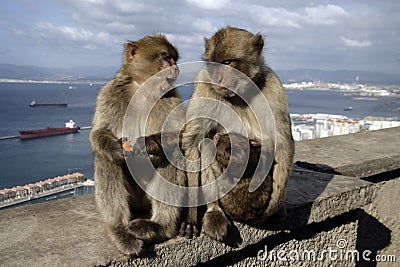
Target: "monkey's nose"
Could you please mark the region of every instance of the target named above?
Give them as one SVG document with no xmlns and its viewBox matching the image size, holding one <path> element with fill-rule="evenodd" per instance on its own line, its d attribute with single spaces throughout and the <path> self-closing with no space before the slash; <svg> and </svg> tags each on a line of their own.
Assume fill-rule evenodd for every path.
<svg viewBox="0 0 400 267">
<path fill-rule="evenodd" d="M 174 65 L 170 67 L 169 68 L 167 79 L 173 81 L 174 81 L 178 78 L 179 74 L 179 67 L 176 65 Z"/>
</svg>

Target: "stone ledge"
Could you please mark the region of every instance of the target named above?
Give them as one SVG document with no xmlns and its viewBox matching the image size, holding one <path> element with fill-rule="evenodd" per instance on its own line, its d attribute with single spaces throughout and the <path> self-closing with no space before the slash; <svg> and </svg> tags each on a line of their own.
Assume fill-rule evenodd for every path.
<svg viewBox="0 0 400 267">
<path fill-rule="evenodd" d="M 276 246 L 288 246 L 292 233 L 308 231 L 322 237 L 317 240 L 326 240 L 342 234 L 347 234 L 349 239 L 354 238 L 354 224 L 358 219 L 348 219 L 355 217 L 359 210 L 372 202 L 387 182 L 373 183 L 354 178 L 368 173 L 380 173 L 373 168 L 360 172 L 356 166 L 364 166 L 368 168 L 374 164 L 365 165 L 363 159 L 368 162 L 379 162 L 379 170 L 386 171 L 400 168 L 400 160 L 387 164 L 383 161 L 389 155 L 394 159 L 399 159 L 398 128 L 331 138 L 327 138 L 297 143 L 296 160 L 332 168 L 337 172 L 349 167 L 353 161 L 357 172 L 347 172 L 356 177 L 350 177 L 329 173 L 322 173 L 296 167 L 289 183 L 286 203 L 288 214 L 288 221 L 280 225 L 266 224 L 262 230 L 235 222 L 237 230 L 229 244 L 222 244 L 203 236 L 189 240 L 182 238 L 176 238 L 149 248 L 147 257 L 129 259 L 120 254 L 109 241 L 97 212 L 93 195 L 85 196 L 14 208 L 0 211 L 0 241 L 2 245 L 0 256 L 3 266 L 24 266 L 28 263 L 32 266 L 136 266 L 187 266 L 216 261 L 220 263 L 238 255 L 251 248 L 272 240 Z M 336 230 L 327 231 L 327 237 L 322 230 L 310 230 L 314 225 L 329 224 L 333 220 Z M 255 251 L 243 264 L 248 266 L 256 255 Z M 372 151 L 366 156 L 362 155 L 366 151 Z M 300 241 L 296 241 L 297 246 L 303 246 Z M 339 144 L 340 149 L 334 147 Z M 384 153 L 388 148 L 388 155 Z M 345 216 L 345 221 L 340 217 Z M 400 182 L 398 177 L 396 184 Z"/>
<path fill-rule="evenodd" d="M 395 170 L 400 168 L 400 127 L 396 127 L 383 130 L 371 131 L 363 131 L 353 134 L 341 136 L 335 136 L 327 138 L 309 140 L 296 143 L 296 148 L 295 161 L 306 162 L 310 164 L 315 164 L 319 167 L 327 169 L 331 172 L 347 176 L 362 177 L 366 177 L 385 172 Z"/>
</svg>

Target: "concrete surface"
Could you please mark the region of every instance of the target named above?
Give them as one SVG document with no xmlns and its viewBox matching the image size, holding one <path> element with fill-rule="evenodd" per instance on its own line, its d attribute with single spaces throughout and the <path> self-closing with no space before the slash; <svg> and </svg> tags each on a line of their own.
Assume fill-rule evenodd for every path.
<svg viewBox="0 0 400 267">
<path fill-rule="evenodd" d="M 354 134 L 302 141 L 296 143 L 296 148 L 295 161 L 299 161 L 317 165 L 323 170 L 337 173 L 348 176 L 365 177 L 393 170 L 400 168 L 400 128 L 396 127 L 383 130 L 371 131 L 362 131 Z"/>
<path fill-rule="evenodd" d="M 203 235 L 194 239 L 176 238 L 149 248 L 145 257 L 137 258 L 128 258 L 119 253 L 109 241 L 97 212 L 93 196 L 85 196 L 14 208 L 0 211 L 0 266 L 192 266 L 197 264 L 215 266 L 311 266 L 377 266 L 376 262 L 356 262 L 352 260 L 334 260 L 324 257 L 317 261 L 292 259 L 286 261 L 277 259 L 263 260 L 259 257 L 265 249 L 280 251 L 296 250 L 297 252 L 313 250 L 319 255 L 330 248 L 337 249 L 337 242 L 344 240 L 346 245 L 342 251 L 371 249 L 373 256 L 382 253 L 397 255 L 397 262 L 400 262 L 399 247 L 399 212 L 400 203 L 398 191 L 400 184 L 400 178 L 385 176 L 389 171 L 400 169 L 400 151 L 399 128 L 369 132 L 362 132 L 351 135 L 305 141 L 296 143 L 296 160 L 304 163 L 296 166 L 289 183 L 286 203 L 288 218 L 283 224 L 266 224 L 261 230 L 243 224 L 235 223 L 236 231 L 232 231 L 229 240 L 226 244 L 216 242 Z M 383 173 L 382 182 L 374 183 L 362 180 L 357 177 L 375 175 Z"/>
</svg>

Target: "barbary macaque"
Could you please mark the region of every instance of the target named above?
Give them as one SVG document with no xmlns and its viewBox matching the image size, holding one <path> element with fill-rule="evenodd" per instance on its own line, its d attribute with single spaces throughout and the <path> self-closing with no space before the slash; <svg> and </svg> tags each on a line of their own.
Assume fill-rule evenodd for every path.
<svg viewBox="0 0 400 267">
<path fill-rule="evenodd" d="M 219 67 L 212 69 L 208 67 L 201 70 L 195 83 L 195 89 L 187 109 L 186 118 L 186 123 L 182 139 L 182 147 L 186 157 L 194 167 L 187 170 L 188 183 L 190 187 L 202 186 L 216 181 L 218 173 L 218 161 L 210 158 L 207 146 L 199 146 L 204 139 L 211 138 L 216 133 L 225 133 L 229 130 L 218 119 L 224 120 L 232 128 L 228 132 L 247 133 L 248 138 L 254 140 L 262 144 L 261 151 L 274 149 L 274 155 L 264 157 L 262 152 L 259 163 L 263 169 L 263 164 L 268 167 L 267 161 L 275 163 L 270 174 L 272 185 L 271 190 L 267 189 L 259 193 L 269 202 L 257 211 L 258 220 L 266 220 L 278 211 L 284 207 L 286 188 L 291 171 L 294 152 L 294 143 L 291 131 L 291 122 L 288 110 L 287 98 L 281 83 L 273 70 L 266 65 L 262 53 L 264 45 L 263 37 L 259 34 L 254 34 L 245 30 L 231 27 L 226 27 L 217 31 L 211 39 L 206 39 L 204 58 L 207 63 L 218 63 L 225 66 L 226 71 Z M 212 201 L 207 204 L 207 210 L 202 219 L 202 231 L 210 237 L 219 241 L 225 241 L 231 224 L 221 206 L 219 201 Z M 186 229 L 186 232 L 199 232 L 199 220 L 196 208 L 191 208 L 185 224 L 181 229 Z M 251 105 L 255 106 L 260 111 L 270 109 L 273 118 L 258 117 Z M 267 120 L 274 121 L 275 131 L 271 131 L 269 127 L 259 123 Z M 249 194 L 232 194 L 238 198 L 236 202 L 245 201 Z M 243 73 L 247 79 L 238 79 L 234 71 Z M 203 168 L 203 161 L 212 161 L 207 168 Z M 256 90 L 246 94 L 251 85 L 256 86 Z M 265 99 L 269 104 L 262 105 L 253 103 L 261 103 L 260 99 Z M 192 118 L 200 117 L 204 112 L 206 115 L 197 120 Z M 274 132 L 275 136 L 271 137 L 268 133 Z M 262 177 L 268 179 L 268 172 Z M 235 131 L 241 127 L 245 131 Z M 201 82 L 208 79 L 213 82 Z M 241 95 L 245 95 L 247 99 L 242 99 Z M 217 100 L 208 102 L 204 99 Z M 200 163 L 202 170 L 197 169 Z M 204 192 L 204 196 L 210 193 Z M 213 119 L 204 118 L 208 116 Z"/>
<path fill-rule="evenodd" d="M 122 66 L 114 79 L 109 82 L 99 91 L 90 139 L 95 158 L 94 162 L 95 170 L 94 174 L 96 203 L 111 237 L 120 251 L 127 255 L 133 256 L 141 253 L 145 244 L 163 241 L 176 235 L 181 215 L 180 208 L 159 202 L 148 195 L 144 191 L 132 177 L 130 168 L 139 173 L 142 166 L 128 165 L 124 156 L 132 153 L 131 143 L 122 142 L 124 119 L 131 100 L 145 82 L 151 77 L 161 71 L 167 73 L 153 79 L 145 89 L 149 91 L 137 106 L 130 107 L 130 112 L 140 113 L 146 105 L 152 105 L 154 100 L 152 96 L 161 96 L 155 103 L 146 121 L 144 135 L 159 134 L 162 130 L 162 126 L 169 113 L 181 104 L 181 100 L 177 90 L 172 89 L 172 82 L 178 77 L 179 69 L 176 64 L 179 56 L 176 48 L 163 35 L 155 34 L 136 41 L 128 41 L 125 45 Z M 187 182 L 184 173 L 178 172 L 167 164 L 161 166 L 161 162 L 153 160 L 154 165 L 162 167 L 155 169 L 166 179 L 173 183 L 184 186 Z M 150 219 L 138 219 L 136 215 L 145 213 Z M 158 186 L 151 183 L 151 177 L 142 177 L 149 182 L 149 186 Z M 138 122 L 128 121 L 134 127 L 139 128 Z M 135 138 L 126 142 L 135 142 Z M 178 194 L 175 198 L 184 198 Z M 182 110 L 181 117 L 185 118 Z"/>
<path fill-rule="evenodd" d="M 253 220 L 261 216 L 268 204 L 272 189 L 272 178 L 270 173 L 266 178 L 261 185 L 253 192 L 249 192 L 249 187 L 251 179 L 255 172 L 260 158 L 261 148 L 261 144 L 254 140 L 250 140 L 244 136 L 235 133 L 225 134 L 217 133 L 213 139 L 216 145 L 216 159 L 220 165 L 223 178 L 229 180 L 234 184 L 233 178 L 240 178 L 233 189 L 219 199 L 219 203 L 224 212 L 233 220 L 252 224 Z M 236 154 L 232 155 L 232 146 L 236 146 Z M 249 147 L 249 152 L 247 156 L 245 152 L 245 147 Z M 248 161 L 244 160 L 248 156 Z"/>
</svg>

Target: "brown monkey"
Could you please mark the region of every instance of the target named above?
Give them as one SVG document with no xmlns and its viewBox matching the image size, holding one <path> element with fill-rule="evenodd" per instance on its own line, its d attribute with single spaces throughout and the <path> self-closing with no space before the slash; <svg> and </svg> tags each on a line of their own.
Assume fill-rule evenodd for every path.
<svg viewBox="0 0 400 267">
<path fill-rule="evenodd" d="M 179 135 L 171 132 L 164 132 L 162 133 L 153 134 L 148 136 L 138 138 L 133 146 L 131 151 L 132 151 L 134 156 L 143 155 L 148 155 L 151 162 L 155 168 L 165 167 L 170 164 L 168 159 L 177 158 L 180 152 L 181 140 Z M 175 143 L 177 146 L 175 147 Z"/>
<path fill-rule="evenodd" d="M 221 170 L 225 171 L 229 163 L 233 164 L 229 170 L 229 176 L 240 176 L 243 178 L 248 178 L 253 176 L 259 161 L 261 150 L 261 144 L 255 140 L 250 140 L 244 136 L 235 133 L 226 134 L 218 133 L 214 135 L 213 139 L 216 146 L 216 159 L 221 166 Z M 247 162 L 244 162 L 244 160 L 247 156 L 244 151 L 246 146 L 250 148 Z M 235 155 L 231 155 L 232 146 L 237 146 L 237 152 Z M 245 164 L 245 170 L 242 175 L 240 170 L 243 170 L 243 164 Z M 233 140 L 231 143 L 231 136 Z"/>
<path fill-rule="evenodd" d="M 284 90 L 278 77 L 264 62 L 262 52 L 264 45 L 263 37 L 259 34 L 253 34 L 245 30 L 231 27 L 226 27 L 217 31 L 211 39 L 206 40 L 204 61 L 221 63 L 240 71 L 253 81 L 259 90 L 255 97 L 260 95 L 268 100 L 276 127 L 274 164 L 272 174 L 272 192 L 267 206 L 261 209 L 260 219 L 267 219 L 283 207 L 288 179 L 290 175 L 294 152 L 294 143 L 291 132 L 291 121 L 289 116 L 287 100 Z M 237 92 L 246 91 L 248 83 L 239 84 L 231 73 L 211 73 L 206 69 L 199 72 L 200 79 L 204 76 L 211 76 L 215 84 L 196 82 L 194 91 L 186 113 L 187 121 L 183 135 L 182 145 L 186 158 L 192 161 L 198 159 L 201 154 L 200 162 L 209 157 L 207 149 L 198 150 L 198 144 L 205 138 L 209 138 L 212 133 L 224 132 L 224 127 L 215 120 L 202 118 L 198 120 L 191 119 L 211 109 L 210 116 L 215 114 L 220 118 L 224 118 L 235 126 L 237 119 L 233 117 L 226 111 L 210 103 L 202 104 L 197 100 L 207 98 L 217 100 L 232 109 L 242 121 L 249 138 L 256 140 L 264 144 L 263 129 L 261 129 L 257 119 L 247 103 L 241 99 L 231 88 L 236 88 Z M 225 240 L 230 223 L 217 201 L 207 204 L 207 210 L 202 220 L 202 229 L 206 234 L 215 239 L 221 241 Z M 192 170 L 187 172 L 189 187 L 198 186 L 213 182 L 217 178 L 215 170 L 219 164 L 214 160 L 208 168 L 204 169 L 200 173 Z M 197 216 L 196 209 L 191 208 L 186 223 L 186 229 L 191 229 L 190 224 L 197 228 Z M 238 201 L 244 201 L 245 195 L 239 197 Z M 259 160 L 262 164 L 265 159 Z M 268 189 L 265 195 L 269 194 Z"/>
<path fill-rule="evenodd" d="M 241 178 L 233 189 L 219 200 L 219 203 L 224 212 L 228 214 L 233 220 L 242 222 L 251 223 L 255 219 L 261 215 L 267 206 L 269 201 L 272 189 L 272 182 L 271 175 L 268 175 L 259 188 L 250 193 L 248 188 L 252 177 L 257 167 L 260 158 L 261 148 L 261 144 L 254 140 L 250 140 L 242 135 L 233 133 L 227 134 L 222 134 L 218 133 L 213 138 L 216 145 L 216 159 L 221 167 L 224 179 Z M 233 146 L 236 146 L 236 154 L 232 155 L 231 152 Z M 244 151 L 245 146 L 251 149 L 247 155 Z M 248 156 L 248 161 L 244 160 Z M 231 164 L 228 169 L 229 162 Z M 245 164 L 245 168 L 241 165 Z M 230 137 L 232 137 L 232 143 Z"/>
<path fill-rule="evenodd" d="M 180 218 L 180 208 L 161 203 L 147 196 L 132 177 L 124 158 L 122 139 L 122 132 L 124 121 L 124 117 L 131 99 L 145 81 L 155 74 L 162 70 L 168 70 L 168 74 L 153 83 L 149 97 L 156 92 L 165 91 L 171 88 L 171 83 L 177 78 L 179 70 L 176 64 L 178 57 L 178 50 L 162 35 L 156 34 L 133 42 L 129 40 L 125 45 L 122 66 L 115 78 L 102 87 L 98 95 L 90 139 L 95 158 L 95 191 L 97 206 L 111 235 L 118 248 L 126 255 L 137 255 L 141 253 L 144 243 L 158 242 L 176 235 L 178 222 Z M 168 114 L 182 102 L 176 89 L 172 89 L 157 101 L 146 122 L 146 134 L 155 134 L 160 132 L 163 123 Z M 169 172 L 170 168 L 163 168 L 161 175 L 174 184 L 185 185 L 185 178 L 181 173 L 177 176 L 176 171 Z M 135 219 L 135 215 L 144 212 L 151 215 L 151 219 Z M 134 169 L 141 170 L 142 166 L 136 165 Z M 132 108 L 140 112 L 141 106 Z M 150 100 L 142 99 L 144 105 Z M 125 149 L 130 146 L 124 144 Z"/>
</svg>

